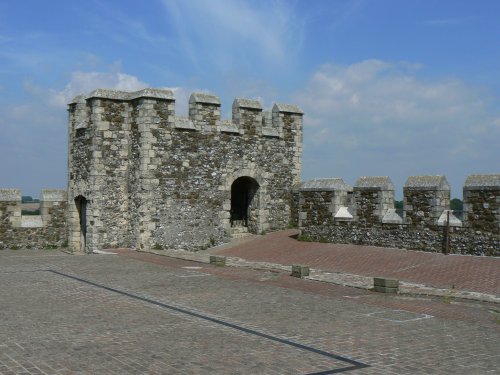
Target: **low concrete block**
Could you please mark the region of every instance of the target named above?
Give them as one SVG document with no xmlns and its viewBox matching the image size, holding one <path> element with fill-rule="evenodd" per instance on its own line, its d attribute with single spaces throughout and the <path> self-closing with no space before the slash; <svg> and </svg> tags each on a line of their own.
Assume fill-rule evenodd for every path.
<svg viewBox="0 0 500 375">
<path fill-rule="evenodd" d="M 395 279 L 391 279 L 380 277 L 375 277 L 374 280 L 374 290 L 378 292 L 385 293 L 397 293 L 399 289 L 399 280 Z"/>
<path fill-rule="evenodd" d="M 398 287 L 394 288 L 378 286 L 374 286 L 374 291 L 381 293 L 394 293 L 394 294 L 398 293 L 399 289 Z"/>
<path fill-rule="evenodd" d="M 399 280 L 395 279 L 391 279 L 380 277 L 375 277 L 374 280 L 374 284 L 375 286 L 390 287 L 399 287 Z"/>
<path fill-rule="evenodd" d="M 213 264 L 217 266 L 225 266 L 226 264 L 226 257 L 222 256 L 217 256 L 211 255 L 210 258 L 210 264 Z"/>
<path fill-rule="evenodd" d="M 295 277 L 302 278 L 306 276 L 309 276 L 309 266 L 301 265 L 292 265 L 292 272 L 291 276 Z"/>
</svg>

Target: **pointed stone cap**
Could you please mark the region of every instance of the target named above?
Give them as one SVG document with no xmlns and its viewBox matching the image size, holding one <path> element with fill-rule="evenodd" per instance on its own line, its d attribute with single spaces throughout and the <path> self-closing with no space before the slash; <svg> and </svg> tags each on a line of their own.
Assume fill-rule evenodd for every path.
<svg viewBox="0 0 500 375">
<path fill-rule="evenodd" d="M 233 102 L 233 106 L 232 104 L 233 109 L 240 108 L 246 108 L 251 109 L 262 110 L 262 106 L 260 102 L 257 100 L 240 98 L 236 98 Z"/>
<path fill-rule="evenodd" d="M 319 179 L 314 179 L 301 182 L 300 190 L 303 191 L 352 191 L 352 187 L 344 182 L 342 178 L 321 178 Z"/>
<path fill-rule="evenodd" d="M 388 176 L 364 176 L 359 178 L 354 186 L 354 190 L 385 190 L 394 191 L 394 186 L 391 180 Z"/>
<path fill-rule="evenodd" d="M 448 212 L 450 212 L 449 221 L 449 226 L 454 227 L 462 227 L 462 221 L 459 219 L 454 215 L 452 210 L 444 210 L 442 214 L 440 216 L 437 222 L 438 226 L 446 226 L 447 224 Z"/>
<path fill-rule="evenodd" d="M 385 224 L 403 224 L 403 218 L 397 213 L 396 209 L 388 209 L 383 218 L 382 219 L 382 223 Z"/>
<path fill-rule="evenodd" d="M 298 106 L 290 104 L 279 103 L 275 103 L 272 110 L 274 112 L 296 113 L 294 114 L 303 114 L 303 112 Z"/>
<path fill-rule="evenodd" d="M 435 176 L 410 176 L 407 180 L 404 186 L 404 189 L 411 190 L 450 190 L 450 187 L 445 176 L 437 175 Z"/>
<path fill-rule="evenodd" d="M 349 211 L 347 207 L 343 206 L 341 206 L 337 212 L 334 217 L 334 220 L 339 221 L 351 221 L 353 220 L 353 216 Z"/>
<path fill-rule="evenodd" d="M 192 93 L 189 100 L 189 103 L 200 103 L 211 104 L 220 106 L 221 105 L 219 97 L 215 96 L 215 95 L 204 93 Z"/>
<path fill-rule="evenodd" d="M 483 175 L 472 175 L 468 176 L 464 185 L 464 190 L 500 190 L 500 174 L 485 174 Z"/>
</svg>

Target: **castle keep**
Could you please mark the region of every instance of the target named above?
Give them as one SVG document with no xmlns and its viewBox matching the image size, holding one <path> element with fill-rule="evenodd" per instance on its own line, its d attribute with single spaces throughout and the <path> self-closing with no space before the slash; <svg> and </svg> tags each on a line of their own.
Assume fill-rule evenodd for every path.
<svg viewBox="0 0 500 375">
<path fill-rule="evenodd" d="M 170 90 L 146 89 L 134 93 L 106 90 L 96 90 L 86 97 L 80 96 L 69 104 L 69 182 L 68 186 L 69 222 L 69 245 L 71 249 L 89 251 L 110 247 L 129 247 L 141 249 L 171 248 L 202 249 L 226 241 L 230 233 L 239 232 L 263 233 L 284 228 L 290 223 L 290 204 L 292 187 L 300 181 L 302 145 L 302 111 L 294 105 L 275 104 L 270 112 L 263 111 L 259 101 L 244 99 L 235 99 L 232 108 L 232 120 L 221 120 L 221 104 L 217 96 L 199 93 L 192 94 L 189 101 L 189 117 L 176 117 L 174 93 Z"/>
</svg>

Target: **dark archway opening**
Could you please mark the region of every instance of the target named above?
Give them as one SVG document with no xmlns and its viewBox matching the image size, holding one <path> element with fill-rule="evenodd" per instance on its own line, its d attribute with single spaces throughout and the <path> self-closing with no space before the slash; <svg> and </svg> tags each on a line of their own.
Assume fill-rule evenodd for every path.
<svg viewBox="0 0 500 375">
<path fill-rule="evenodd" d="M 80 235 L 80 250 L 84 252 L 86 247 L 87 225 L 87 202 L 88 202 L 86 198 L 82 196 L 78 196 L 75 200 L 76 207 L 78 212 L 79 221 Z"/>
<path fill-rule="evenodd" d="M 234 227 L 241 226 L 248 227 L 250 221 L 252 217 L 251 213 L 251 209 L 254 204 L 256 194 L 259 188 L 257 181 L 250 177 L 239 177 L 234 181 L 231 187 L 231 226 Z"/>
</svg>

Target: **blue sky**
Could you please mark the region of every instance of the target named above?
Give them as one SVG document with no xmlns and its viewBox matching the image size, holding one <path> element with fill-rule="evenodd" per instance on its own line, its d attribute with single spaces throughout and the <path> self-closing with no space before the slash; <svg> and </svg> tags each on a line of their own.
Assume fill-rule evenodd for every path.
<svg viewBox="0 0 500 375">
<path fill-rule="evenodd" d="M 0 187 L 20 187 L 25 195 L 38 196 L 42 188 L 65 188 L 67 168 L 67 122 L 66 103 L 74 96 L 101 87 L 135 90 L 145 87 L 167 87 L 175 89 L 178 114 L 187 114 L 187 99 L 192 91 L 208 91 L 221 97 L 223 117 L 229 118 L 234 97 L 257 98 L 268 109 L 275 102 L 296 103 L 304 109 L 304 136 L 303 179 L 319 177 L 342 177 L 351 185 L 362 175 L 389 175 L 395 184 L 400 198 L 405 180 L 410 175 L 445 174 L 452 186 L 452 196 L 461 197 L 461 189 L 467 175 L 475 173 L 500 173 L 500 4 L 497 0 L 459 1 L 364 0 L 252 1 L 230 0 L 152 0 L 140 2 L 136 0 L 81 1 L 59 0 L 0 0 Z"/>
</svg>

